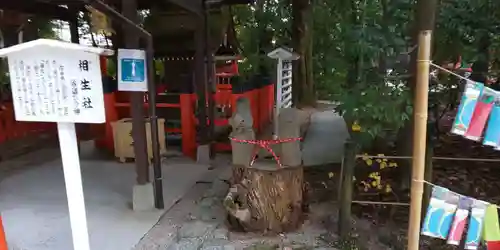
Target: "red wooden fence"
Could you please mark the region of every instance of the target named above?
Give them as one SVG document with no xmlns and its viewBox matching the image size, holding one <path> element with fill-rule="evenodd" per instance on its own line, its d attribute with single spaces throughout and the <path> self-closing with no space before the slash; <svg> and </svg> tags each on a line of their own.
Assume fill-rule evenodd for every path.
<svg viewBox="0 0 500 250">
<path fill-rule="evenodd" d="M 17 139 L 35 135 L 45 132 L 51 132 L 51 133 L 56 131 L 56 127 L 55 123 L 28 122 L 19 122 L 15 120 L 15 117 L 12 103 L 5 103 L 0 106 L 0 143 L 3 143 Z"/>
</svg>

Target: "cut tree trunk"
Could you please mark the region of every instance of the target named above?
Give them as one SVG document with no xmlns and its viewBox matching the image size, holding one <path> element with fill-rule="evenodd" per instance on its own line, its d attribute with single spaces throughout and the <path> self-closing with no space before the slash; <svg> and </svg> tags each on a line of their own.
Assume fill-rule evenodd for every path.
<svg viewBox="0 0 500 250">
<path fill-rule="evenodd" d="M 274 161 L 264 162 L 260 163 L 256 163 L 251 167 L 233 166 L 233 185 L 223 204 L 228 212 L 228 222 L 230 227 L 235 230 L 249 232 L 255 231 L 273 234 L 292 231 L 296 229 L 302 224 L 304 211 L 304 178 L 302 166 L 282 168 L 278 168 Z"/>
<path fill-rule="evenodd" d="M 231 228 L 241 231 L 255 231 L 267 233 L 280 233 L 297 229 L 302 223 L 302 215 L 307 206 L 305 202 L 304 179 L 299 137 L 301 125 L 301 112 L 295 109 L 283 109 L 280 113 L 278 138 L 283 140 L 279 142 L 270 140 L 263 146 L 264 140 L 256 141 L 252 125 L 254 120 L 251 114 L 249 99 L 239 98 L 236 102 L 236 110 L 229 121 L 233 129 L 231 133 L 233 161 L 233 175 L 231 188 L 224 201 L 224 206 L 228 213 L 228 223 Z M 269 149 L 272 144 L 279 147 L 279 154 L 276 155 L 276 159 L 260 161 L 254 163 L 253 159 L 259 146 Z"/>
</svg>

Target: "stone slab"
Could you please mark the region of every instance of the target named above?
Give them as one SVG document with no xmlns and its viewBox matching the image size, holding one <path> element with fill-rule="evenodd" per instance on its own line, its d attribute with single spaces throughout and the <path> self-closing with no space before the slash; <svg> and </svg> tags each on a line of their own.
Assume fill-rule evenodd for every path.
<svg viewBox="0 0 500 250">
<path fill-rule="evenodd" d="M 317 112 L 312 114 L 310 124 L 302 145 L 303 166 L 315 166 L 334 163 L 341 163 L 343 155 L 345 141 L 350 137 L 344 119 L 332 110 L 325 111 Z"/>
<path fill-rule="evenodd" d="M 134 211 L 150 211 L 154 209 L 155 209 L 154 202 L 154 192 L 152 183 L 147 183 L 149 184 L 141 185 L 134 185 L 133 190 L 133 203 L 132 201 Z"/>
</svg>

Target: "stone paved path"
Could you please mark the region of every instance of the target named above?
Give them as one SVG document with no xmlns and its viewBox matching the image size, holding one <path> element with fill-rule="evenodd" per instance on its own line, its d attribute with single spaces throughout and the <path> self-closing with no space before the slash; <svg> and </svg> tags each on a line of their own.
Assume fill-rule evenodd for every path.
<svg viewBox="0 0 500 250">
<path fill-rule="evenodd" d="M 225 196 L 229 185 L 224 181 L 229 179 L 230 170 L 228 165 L 224 167 L 218 167 L 198 182 L 186 196 L 160 219 L 159 223 L 137 244 L 134 250 L 154 250 L 158 249 L 177 250 L 268 250 L 282 249 L 284 250 L 301 249 L 335 250 L 319 239 L 326 231 L 319 218 L 310 218 L 298 232 L 283 234 L 273 237 L 268 237 L 258 234 L 229 232 L 224 223 L 225 219 L 225 213 L 222 207 L 222 200 Z"/>
</svg>

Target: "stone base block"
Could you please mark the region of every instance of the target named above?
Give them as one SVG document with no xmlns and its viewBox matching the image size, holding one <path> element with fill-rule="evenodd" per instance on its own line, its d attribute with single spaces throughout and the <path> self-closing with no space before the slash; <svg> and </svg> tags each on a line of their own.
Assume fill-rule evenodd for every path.
<svg viewBox="0 0 500 250">
<path fill-rule="evenodd" d="M 210 158 L 210 145 L 199 145 L 197 149 L 197 163 L 209 165 L 211 161 Z"/>
<path fill-rule="evenodd" d="M 150 211 L 154 209 L 155 209 L 154 202 L 154 191 L 152 183 L 147 183 L 149 184 L 141 185 L 135 185 L 133 188 L 133 210 L 136 211 Z"/>
</svg>

